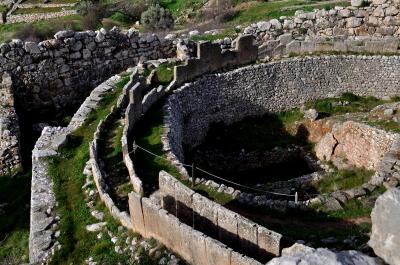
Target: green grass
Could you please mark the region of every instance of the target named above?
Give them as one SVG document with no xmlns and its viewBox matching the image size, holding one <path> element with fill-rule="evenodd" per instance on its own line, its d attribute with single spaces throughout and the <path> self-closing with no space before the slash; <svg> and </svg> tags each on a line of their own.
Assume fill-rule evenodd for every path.
<svg viewBox="0 0 400 265">
<path fill-rule="evenodd" d="M 346 169 L 336 170 L 332 173 L 330 173 L 326 176 L 325 176 L 316 184 L 316 188 L 322 193 L 328 193 L 333 192 L 338 190 L 342 190 L 349 189 L 360 186 L 364 183 L 368 182 L 374 173 L 374 171 L 361 168 L 355 168 L 353 169 Z"/>
<path fill-rule="evenodd" d="M 32 14 L 35 13 L 50 13 L 59 12 L 65 10 L 71 10 L 75 8 L 73 7 L 34 7 L 32 8 L 20 8 L 13 12 L 13 15 Z"/>
<path fill-rule="evenodd" d="M 119 11 L 115 12 L 109 17 L 107 18 L 118 23 L 125 26 L 131 25 L 134 21 L 128 16 L 125 13 Z"/>
<path fill-rule="evenodd" d="M 161 0 L 161 5 L 166 8 L 170 10 L 176 16 L 180 16 L 181 12 L 187 9 L 195 10 L 203 6 L 206 1 L 204 0 Z"/>
<path fill-rule="evenodd" d="M 62 29 L 72 29 L 78 31 L 83 30 L 82 19 L 81 15 L 71 15 L 60 18 L 56 18 L 45 20 L 37 21 L 32 23 L 32 25 L 37 32 L 44 38 L 50 38 L 58 31 Z M 23 29 L 27 25 L 24 23 L 17 23 L 13 24 L 0 24 L 0 43 L 11 40 L 12 38 L 16 37 L 18 32 Z"/>
<path fill-rule="evenodd" d="M 0 214 L 0 263 L 6 259 L 13 258 L 21 259 L 20 261 L 27 261 L 28 255 L 29 222 L 30 187 L 31 179 L 31 172 L 27 173 L 18 173 L 13 176 L 0 176 L 0 203 L 1 207 Z M 25 260 L 22 259 L 24 255 Z"/>
<path fill-rule="evenodd" d="M 155 157 L 139 149 L 136 151 L 135 160 L 135 164 L 137 168 L 138 174 L 143 182 L 151 187 L 158 187 L 158 180 L 159 172 L 163 170 L 180 179 L 180 172 L 170 162 L 166 160 L 166 157 L 162 150 L 161 136 L 164 130 L 163 123 L 163 112 L 162 107 L 164 102 L 162 101 L 152 107 L 142 118 L 138 124 L 135 136 L 136 143 L 142 147 L 160 156 L 161 157 Z"/>
<path fill-rule="evenodd" d="M 276 1 L 260 2 L 245 9 L 241 10 L 231 21 L 231 23 L 236 24 L 245 24 L 268 19 L 277 18 L 284 16 L 293 16 L 296 10 L 300 10 L 311 11 L 317 8 L 330 8 L 332 7 L 323 4 L 319 5 L 311 5 L 315 3 L 310 2 L 312 1 L 296 0 L 290 1 Z M 337 5 L 349 5 L 348 1 L 344 1 Z"/>
<path fill-rule="evenodd" d="M 90 255 L 96 260 L 108 264 L 116 264 L 119 262 L 124 262 L 125 257 L 114 252 L 112 244 L 105 236 L 102 240 L 96 240 L 96 234 L 86 231 L 85 226 L 97 221 L 91 215 L 89 209 L 86 205 L 85 200 L 81 188 L 85 182 L 86 178 L 82 172 L 86 162 L 89 158 L 89 144 L 92 139 L 98 123 L 108 115 L 110 109 L 115 103 L 122 90 L 122 88 L 128 81 L 130 77 L 124 77 L 118 84 L 117 88 L 103 97 L 99 108 L 91 113 L 84 125 L 74 132 L 72 140 L 64 147 L 60 151 L 59 155 L 49 159 L 49 170 L 54 182 L 54 190 L 58 202 L 57 213 L 61 215 L 60 227 L 61 235 L 59 240 L 62 246 L 61 250 L 56 253 L 52 260 L 51 264 L 83 264 L 85 259 Z M 115 231 L 117 224 L 112 218 L 108 216 L 107 225 L 110 230 Z"/>
<path fill-rule="evenodd" d="M 157 83 L 163 85 L 168 85 L 174 78 L 174 67 L 181 64 L 180 62 L 174 62 L 170 63 L 164 63 L 160 64 L 156 70 L 156 74 L 155 72 Z"/>
<path fill-rule="evenodd" d="M 361 112 L 367 112 L 371 110 L 376 106 L 389 102 L 371 96 L 367 97 L 360 97 L 350 93 L 344 93 L 341 97 L 321 99 L 313 101 L 307 102 L 306 105 L 307 108 L 313 108 L 317 110 L 323 116 L 328 116 L 348 113 Z M 343 102 L 346 101 L 349 103 L 346 105 L 338 105 L 338 102 Z"/>
<path fill-rule="evenodd" d="M 6 11 L 7 11 L 7 6 L 5 5 L 0 5 L 0 13 L 2 13 Z"/>
<path fill-rule="evenodd" d="M 400 122 L 396 122 L 392 120 L 370 120 L 366 121 L 366 123 L 372 126 L 377 127 L 386 131 L 390 131 L 396 133 L 400 133 Z"/>
</svg>

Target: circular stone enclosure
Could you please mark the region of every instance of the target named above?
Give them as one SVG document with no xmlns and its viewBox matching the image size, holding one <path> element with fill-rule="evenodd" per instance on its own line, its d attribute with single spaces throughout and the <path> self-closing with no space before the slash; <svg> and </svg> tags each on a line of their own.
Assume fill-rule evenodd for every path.
<svg viewBox="0 0 400 265">
<path fill-rule="evenodd" d="M 400 70 L 400 56 L 352 56 L 327 56 L 292 58 L 270 63 L 254 65 L 241 68 L 229 72 L 207 75 L 192 83 L 186 84 L 176 91 L 169 97 L 166 108 L 167 114 L 165 118 L 166 132 L 164 139 L 164 149 L 169 152 L 169 156 L 174 164 L 179 167 L 184 174 L 188 175 L 185 169 L 181 166 L 185 161 L 185 150 L 193 149 L 202 144 L 212 124 L 223 123 L 228 125 L 248 117 L 261 116 L 270 113 L 274 113 L 300 106 L 308 101 L 325 98 L 339 96 L 344 93 L 349 92 L 359 96 L 373 96 L 379 98 L 390 97 L 398 95 L 400 90 Z"/>
</svg>

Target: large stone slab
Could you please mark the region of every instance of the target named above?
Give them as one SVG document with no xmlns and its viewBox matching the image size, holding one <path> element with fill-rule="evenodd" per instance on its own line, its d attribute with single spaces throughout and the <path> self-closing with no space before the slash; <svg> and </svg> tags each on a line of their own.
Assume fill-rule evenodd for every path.
<svg viewBox="0 0 400 265">
<path fill-rule="evenodd" d="M 372 222 L 372 232 L 369 244 L 374 250 L 376 254 L 384 259 L 388 263 L 393 265 L 400 264 L 400 193 L 400 189 L 394 188 L 389 190 L 379 197 L 376 202 L 373 210 L 371 214 Z"/>
</svg>

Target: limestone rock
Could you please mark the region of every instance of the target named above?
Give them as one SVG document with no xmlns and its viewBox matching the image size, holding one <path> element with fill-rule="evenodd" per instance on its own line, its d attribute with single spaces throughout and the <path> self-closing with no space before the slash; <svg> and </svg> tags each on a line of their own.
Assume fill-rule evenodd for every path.
<svg viewBox="0 0 400 265">
<path fill-rule="evenodd" d="M 376 254 L 382 258 L 388 263 L 392 265 L 400 264 L 400 225 L 400 189 L 394 188 L 389 190 L 379 197 L 371 214 L 372 222 L 372 232 L 369 244 L 374 250 Z"/>
<path fill-rule="evenodd" d="M 332 133 L 327 133 L 318 143 L 315 148 L 316 152 L 316 156 L 321 160 L 328 161 L 330 160 L 333 153 L 335 147 L 338 143 L 336 139 L 334 137 Z"/>
<path fill-rule="evenodd" d="M 310 110 L 306 110 L 304 113 L 304 117 L 308 119 L 313 120 L 313 121 L 317 119 L 319 114 L 317 110 L 315 109 L 308 109 Z"/>
<path fill-rule="evenodd" d="M 369 257 L 359 252 L 353 250 L 349 251 L 334 252 L 324 248 L 320 248 L 316 249 L 303 245 L 296 243 L 292 247 L 288 248 L 282 250 L 282 256 L 277 258 L 272 259 L 267 265 L 293 265 L 297 264 L 308 265 L 370 265 L 376 265 L 380 264 L 375 258 Z"/>
<path fill-rule="evenodd" d="M 362 6 L 363 2 L 363 0 L 351 0 L 351 6 L 358 7 Z"/>
</svg>

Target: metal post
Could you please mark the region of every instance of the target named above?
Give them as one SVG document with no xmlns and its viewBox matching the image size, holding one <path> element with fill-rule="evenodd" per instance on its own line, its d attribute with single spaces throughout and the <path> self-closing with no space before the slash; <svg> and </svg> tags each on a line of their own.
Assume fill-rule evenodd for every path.
<svg viewBox="0 0 400 265">
<path fill-rule="evenodd" d="M 192 175 L 191 173 L 192 179 L 192 188 L 194 188 L 195 184 L 195 175 L 194 177 L 195 167 L 193 162 L 192 165 Z"/>
<path fill-rule="evenodd" d="M 295 192 L 295 203 L 298 204 L 298 192 Z"/>
</svg>

